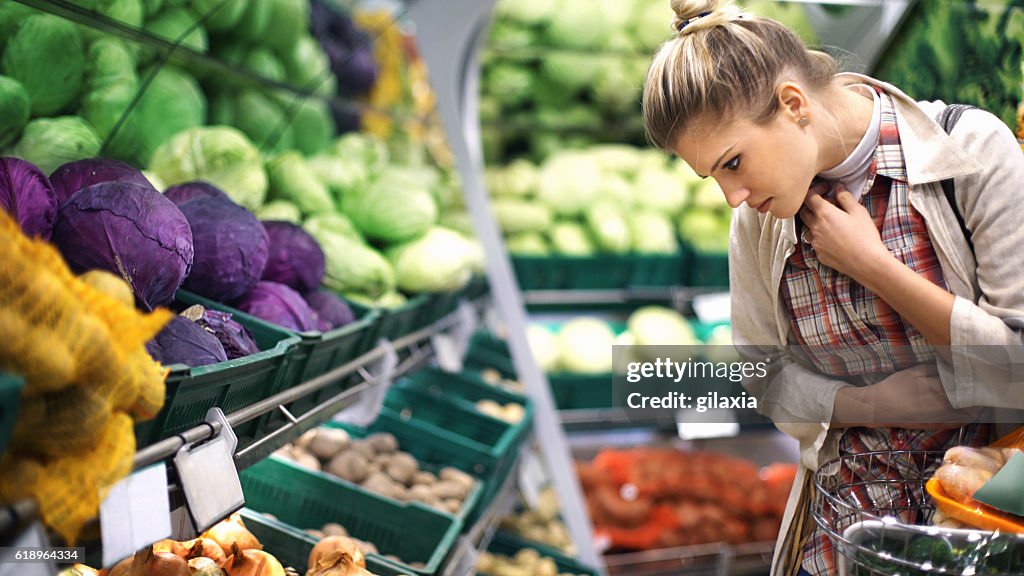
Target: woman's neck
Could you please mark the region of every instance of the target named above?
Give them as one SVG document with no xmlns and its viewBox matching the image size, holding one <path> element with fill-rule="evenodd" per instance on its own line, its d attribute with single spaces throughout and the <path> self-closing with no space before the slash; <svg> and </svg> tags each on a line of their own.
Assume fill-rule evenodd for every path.
<svg viewBox="0 0 1024 576">
<path fill-rule="evenodd" d="M 835 97 L 829 100 L 833 104 L 825 112 L 823 121 L 818 123 L 819 140 L 821 144 L 818 166 L 819 173 L 836 167 L 846 159 L 862 140 L 871 122 L 874 108 L 873 99 L 868 95 L 862 94 L 848 87 L 835 87 Z"/>
</svg>

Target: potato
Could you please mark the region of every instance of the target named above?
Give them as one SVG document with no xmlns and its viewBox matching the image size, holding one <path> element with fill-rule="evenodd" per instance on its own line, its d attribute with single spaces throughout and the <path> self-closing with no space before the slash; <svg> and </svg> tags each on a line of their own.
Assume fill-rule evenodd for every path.
<svg viewBox="0 0 1024 576">
<path fill-rule="evenodd" d="M 363 440 L 358 440 L 351 442 L 349 448 L 358 452 L 368 461 L 373 461 L 377 456 L 377 450 L 365 439 Z"/>
<path fill-rule="evenodd" d="M 452 467 L 446 467 L 441 469 L 439 476 L 441 480 L 452 481 L 464 486 L 467 492 L 472 489 L 475 483 L 475 479 L 467 473 Z"/>
<path fill-rule="evenodd" d="M 316 434 L 309 443 L 309 451 L 323 461 L 328 461 L 334 457 L 343 450 L 348 447 L 351 441 L 349 435 L 345 430 L 333 428 L 322 427 L 317 429 Z"/>
<path fill-rule="evenodd" d="M 367 462 L 363 456 L 354 450 L 347 450 L 342 452 L 330 461 L 327 467 L 328 472 L 344 480 L 356 483 L 363 481 L 370 473 Z"/>
<path fill-rule="evenodd" d="M 449 513 L 453 514 L 457 514 L 461 509 L 463 504 L 461 500 L 452 498 L 453 499 L 446 499 L 442 501 L 444 507 Z"/>
<path fill-rule="evenodd" d="M 534 567 L 540 560 L 540 555 L 537 550 L 530 548 L 521 548 L 516 554 L 514 558 L 515 562 L 520 565 Z"/>
<path fill-rule="evenodd" d="M 536 576 L 558 576 L 558 569 L 557 565 L 553 559 L 546 557 L 544 557 L 536 564 L 535 569 Z"/>
<path fill-rule="evenodd" d="M 325 524 L 321 527 L 321 531 L 327 536 L 341 536 L 348 537 L 349 535 L 345 527 L 337 523 L 332 523 Z"/>
<path fill-rule="evenodd" d="M 292 449 L 292 458 L 295 463 L 301 466 L 312 470 L 319 471 L 321 470 L 321 464 L 318 458 L 311 453 L 299 448 Z"/>
<path fill-rule="evenodd" d="M 385 466 L 386 473 L 397 482 L 404 485 L 408 485 L 413 476 L 419 469 L 417 460 L 410 454 L 403 452 L 397 452 L 390 457 Z"/>
<path fill-rule="evenodd" d="M 374 460 L 369 462 L 367 466 L 368 471 L 368 475 L 376 473 L 384 473 L 385 468 L 383 461 L 379 459 Z"/>
<path fill-rule="evenodd" d="M 362 487 L 385 497 L 393 498 L 397 488 L 398 490 L 403 488 L 397 485 L 390 477 L 382 473 L 374 473 L 361 484 Z"/>
<path fill-rule="evenodd" d="M 486 415 L 496 418 L 502 418 L 503 412 L 501 405 L 494 401 L 489 399 L 477 401 L 476 406 L 477 410 Z"/>
<path fill-rule="evenodd" d="M 355 540 L 360 550 L 364 555 L 375 554 L 379 554 L 377 547 L 371 542 L 364 541 L 360 540 Z"/>
<path fill-rule="evenodd" d="M 483 380 L 492 385 L 496 385 L 500 383 L 502 379 L 502 375 L 498 370 L 491 368 L 486 368 L 479 373 Z"/>
<path fill-rule="evenodd" d="M 409 498 L 412 500 L 424 503 L 429 503 L 435 499 L 433 493 L 428 486 L 421 484 L 415 484 L 408 490 Z"/>
<path fill-rule="evenodd" d="M 413 485 L 431 485 L 437 482 L 437 476 L 430 472 L 421 470 L 413 475 L 412 482 Z"/>
<path fill-rule="evenodd" d="M 396 438 L 390 433 L 376 433 L 367 437 L 366 440 L 374 449 L 378 454 L 387 454 L 392 453 L 398 450 L 398 443 Z"/>
<path fill-rule="evenodd" d="M 447 499 L 451 498 L 463 500 L 467 496 L 468 490 L 464 485 L 454 481 L 448 480 L 442 480 L 430 487 L 435 496 L 441 499 Z"/>
<path fill-rule="evenodd" d="M 309 445 L 317 433 L 317 429 L 314 428 L 304 433 L 297 439 L 293 443 L 295 447 L 301 448 L 305 450 L 308 450 Z"/>
<path fill-rule="evenodd" d="M 513 424 L 521 421 L 525 416 L 525 410 L 523 406 L 517 403 L 510 403 L 504 406 L 502 419 Z"/>
</svg>

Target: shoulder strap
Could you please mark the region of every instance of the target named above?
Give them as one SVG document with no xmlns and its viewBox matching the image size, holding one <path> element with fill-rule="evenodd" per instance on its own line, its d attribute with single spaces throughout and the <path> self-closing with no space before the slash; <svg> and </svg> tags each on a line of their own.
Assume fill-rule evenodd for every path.
<svg viewBox="0 0 1024 576">
<path fill-rule="evenodd" d="M 973 243 L 971 239 L 971 235 L 967 227 L 962 215 L 958 209 L 955 199 L 955 187 L 953 179 L 946 179 L 940 183 L 949 204 L 956 217 L 962 231 L 963 235 L 972 251 L 973 251 Z M 938 122 L 949 135 L 965 111 L 976 108 L 974 106 L 959 104 L 950 104 L 941 112 L 938 118 Z"/>
</svg>

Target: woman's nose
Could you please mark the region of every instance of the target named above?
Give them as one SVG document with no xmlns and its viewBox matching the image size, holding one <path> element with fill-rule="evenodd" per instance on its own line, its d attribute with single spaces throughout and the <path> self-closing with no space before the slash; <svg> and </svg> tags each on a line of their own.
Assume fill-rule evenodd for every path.
<svg viewBox="0 0 1024 576">
<path fill-rule="evenodd" d="M 724 193 L 728 204 L 734 209 L 739 207 L 750 195 L 749 189 L 742 187 L 738 187 L 727 189 L 723 187 Z"/>
</svg>

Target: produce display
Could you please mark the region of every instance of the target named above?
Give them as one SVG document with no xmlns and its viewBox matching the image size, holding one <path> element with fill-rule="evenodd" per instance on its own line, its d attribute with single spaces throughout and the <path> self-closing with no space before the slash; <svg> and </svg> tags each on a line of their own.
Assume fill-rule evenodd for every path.
<svg viewBox="0 0 1024 576">
<path fill-rule="evenodd" d="M 504 518 L 501 523 L 501 529 L 519 535 L 526 539 L 552 547 L 570 556 L 576 556 L 576 551 L 567 529 L 560 517 L 560 508 L 555 491 L 550 485 L 541 490 L 536 507 L 531 508 L 524 506 L 522 510 Z"/>
<path fill-rule="evenodd" d="M 577 470 L 597 536 L 607 538 L 615 551 L 643 550 L 717 542 L 735 543 L 769 541 L 776 537 L 796 469 L 790 465 L 766 468 L 764 474 L 752 462 L 712 452 L 682 452 L 670 449 L 636 448 L 622 451 L 604 450 L 590 462 L 577 462 Z"/>
<path fill-rule="evenodd" d="M 318 539 L 320 548 L 330 548 L 345 544 L 346 539 L 355 544 L 356 548 L 350 553 L 358 560 L 370 554 L 380 555 L 384 558 L 419 569 L 425 566 L 420 562 L 407 563 L 399 557 L 391 554 L 385 555 L 381 554 L 375 545 L 371 542 L 364 541 L 350 536 L 345 527 L 337 523 L 329 523 L 324 525 L 319 529 L 307 529 L 306 533 Z"/>
<path fill-rule="evenodd" d="M 476 409 L 482 413 L 504 421 L 513 424 L 520 422 L 525 415 L 525 411 L 522 405 L 517 403 L 511 402 L 503 405 L 493 400 L 484 399 L 475 403 Z"/>
<path fill-rule="evenodd" d="M 654 150 L 621 145 L 604 144 L 577 151 L 563 151 L 552 154 L 540 165 L 521 158 L 503 167 L 489 167 L 486 173 L 486 184 L 493 199 L 492 207 L 510 252 L 517 255 L 558 255 L 586 257 L 601 254 L 652 254 L 675 255 L 680 253 L 679 239 L 700 252 L 719 253 L 727 249 L 731 210 L 714 179 L 700 179 L 685 163 Z"/>
<path fill-rule="evenodd" d="M 356 484 L 369 491 L 402 502 L 419 502 L 445 513 L 458 514 L 477 481 L 466 473 L 451 467 L 441 467 L 434 472 L 424 469 L 414 456 L 401 450 L 396 437 L 387 433 L 372 434 L 362 439 L 352 439 L 345 430 L 332 428 L 318 428 L 302 436 L 298 441 L 279 450 L 276 454 L 311 469 L 328 473 L 342 480 Z"/>
<path fill-rule="evenodd" d="M 578 576 L 569 573 L 559 572 L 557 565 L 553 559 L 541 556 L 538 551 L 528 548 L 524 548 L 511 557 L 484 551 L 480 556 L 477 563 L 478 573 L 489 576 Z"/>
</svg>

